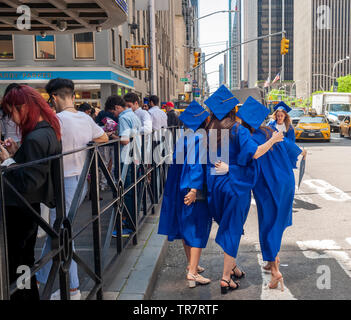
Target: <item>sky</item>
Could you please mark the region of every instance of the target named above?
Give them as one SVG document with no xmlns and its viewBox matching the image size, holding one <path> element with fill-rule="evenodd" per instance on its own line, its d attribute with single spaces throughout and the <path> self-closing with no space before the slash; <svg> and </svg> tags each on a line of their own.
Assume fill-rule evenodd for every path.
<svg viewBox="0 0 351 320">
<path fill-rule="evenodd" d="M 200 40 L 200 46 L 202 50 L 206 55 L 226 49 L 226 42 L 228 41 L 229 25 L 229 13 L 219 13 L 200 20 L 199 19 Z M 229 0 L 199 0 L 199 15 L 200 17 L 216 11 L 224 10 L 228 10 L 229 4 Z M 207 74 L 219 70 L 219 65 L 224 62 L 224 53 L 207 62 L 205 66 Z M 208 75 L 208 80 L 211 92 L 215 91 L 218 87 L 219 79 L 219 73 L 216 72 Z M 211 47 L 206 45 L 211 44 Z M 217 44 L 213 46 L 212 44 Z"/>
</svg>

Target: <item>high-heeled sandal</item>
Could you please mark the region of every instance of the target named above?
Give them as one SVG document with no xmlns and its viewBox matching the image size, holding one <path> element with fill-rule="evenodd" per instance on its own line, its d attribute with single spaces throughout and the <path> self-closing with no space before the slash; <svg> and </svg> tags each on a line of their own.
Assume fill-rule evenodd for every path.
<svg viewBox="0 0 351 320">
<path fill-rule="evenodd" d="M 276 287 L 277 289 L 279 282 L 281 286 L 281 290 L 283 293 L 284 289 L 284 283 L 282 275 L 281 277 L 277 279 L 272 281 L 272 280 L 269 282 L 268 287 L 270 289 L 276 289 Z"/>
<path fill-rule="evenodd" d="M 221 284 L 221 294 L 226 294 L 230 291 L 233 291 L 239 289 L 240 285 L 241 284 L 237 281 L 234 281 L 231 279 L 228 281 L 224 279 L 222 279 L 220 280 L 228 284 L 228 286 L 224 286 L 224 288 Z M 236 286 L 237 287 L 234 287 L 230 286 L 230 283 L 232 280 L 233 282 Z"/>
<path fill-rule="evenodd" d="M 199 274 L 204 272 L 205 270 L 206 269 L 200 266 L 198 266 L 197 269 L 197 273 Z M 190 272 L 189 271 L 189 267 L 186 268 L 186 273 Z"/>
<path fill-rule="evenodd" d="M 234 279 L 241 279 L 245 277 L 246 275 L 246 273 L 245 272 L 241 270 L 241 274 L 242 275 L 238 276 L 235 274 L 235 270 L 237 267 L 237 265 L 232 269 L 233 273 L 232 275 L 231 273 L 231 277 L 234 281 Z"/>
<path fill-rule="evenodd" d="M 193 288 L 196 287 L 197 284 L 204 285 L 210 284 L 211 280 L 200 275 L 199 274 L 195 275 L 188 273 L 187 275 L 187 279 L 189 288 Z"/>
</svg>

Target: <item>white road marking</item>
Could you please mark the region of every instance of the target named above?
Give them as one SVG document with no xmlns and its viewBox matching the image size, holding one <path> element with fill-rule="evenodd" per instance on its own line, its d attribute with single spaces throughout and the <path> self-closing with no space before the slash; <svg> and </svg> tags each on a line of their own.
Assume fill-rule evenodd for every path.
<svg viewBox="0 0 351 320">
<path fill-rule="evenodd" d="M 346 238 L 346 242 L 348 242 L 351 246 L 351 238 Z"/>
<path fill-rule="evenodd" d="M 340 202 L 351 201 L 351 197 L 345 193 L 343 191 L 323 180 L 317 179 L 313 179 L 311 180 L 306 180 L 303 182 L 311 188 L 311 189 L 315 189 L 321 197 L 323 197 L 325 200 L 332 201 Z"/>
<path fill-rule="evenodd" d="M 263 271 L 262 266 L 264 266 L 264 264 L 261 253 L 257 253 L 258 263 L 261 267 L 261 273 L 263 282 L 262 283 L 261 300 L 297 300 L 292 294 L 288 288 L 287 287 L 285 281 L 284 284 L 284 291 L 281 291 L 281 289 L 280 284 L 279 284 L 277 289 L 269 289 L 268 284 L 270 281 L 271 276 L 270 274 Z M 256 251 L 260 252 L 260 245 L 255 243 L 255 247 Z"/>
<path fill-rule="evenodd" d="M 335 241 L 331 240 L 313 240 L 311 241 L 297 241 L 298 246 L 299 246 L 303 253 L 307 258 L 314 259 L 328 259 L 332 258 L 336 260 L 340 266 L 351 279 L 351 259 L 345 251 L 341 251 L 341 247 L 337 245 Z M 323 251 L 321 253 L 317 251 Z"/>
</svg>

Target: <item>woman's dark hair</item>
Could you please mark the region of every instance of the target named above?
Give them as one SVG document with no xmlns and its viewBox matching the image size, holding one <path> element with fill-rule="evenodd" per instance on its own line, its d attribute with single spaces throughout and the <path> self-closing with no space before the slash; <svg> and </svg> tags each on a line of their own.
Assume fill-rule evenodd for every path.
<svg viewBox="0 0 351 320">
<path fill-rule="evenodd" d="M 78 111 L 84 112 L 89 111 L 91 111 L 92 108 L 90 104 L 88 103 L 83 103 L 78 107 Z"/>
<path fill-rule="evenodd" d="M 56 115 L 38 91 L 26 85 L 21 85 L 17 86 L 13 86 L 4 97 L 2 104 L 6 113 L 10 116 L 12 113 L 14 107 L 20 112 L 24 104 L 27 108 L 27 113 L 25 118 L 21 112 L 20 114 L 21 118 L 21 122 L 18 126 L 22 135 L 22 142 L 29 133 L 34 130 L 38 122 L 40 116 L 47 122 L 49 123 L 55 132 L 58 140 L 61 141 L 61 131 L 59 121 Z"/>
<path fill-rule="evenodd" d="M 91 107 L 90 115 L 93 116 L 94 116 L 96 112 L 95 108 Z"/>
<path fill-rule="evenodd" d="M 124 99 L 119 96 L 115 95 L 111 95 L 113 96 L 108 97 L 107 101 L 105 103 L 105 111 L 111 111 L 115 110 L 115 106 L 117 105 L 123 107 L 124 109 L 126 105 Z"/>
<path fill-rule="evenodd" d="M 213 129 L 217 129 L 217 146 L 220 147 L 221 143 L 221 133 L 223 129 L 227 130 L 227 129 L 231 130 L 235 124 L 236 122 L 236 112 L 234 108 L 232 111 L 228 113 L 226 117 L 221 120 L 218 120 L 216 116 L 212 114 L 210 121 L 206 127 L 206 131 L 208 132 Z"/>
</svg>

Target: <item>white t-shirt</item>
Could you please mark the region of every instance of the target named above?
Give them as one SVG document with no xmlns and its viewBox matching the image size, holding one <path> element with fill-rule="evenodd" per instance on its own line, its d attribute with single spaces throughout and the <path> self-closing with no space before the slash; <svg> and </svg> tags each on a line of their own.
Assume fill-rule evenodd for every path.
<svg viewBox="0 0 351 320">
<path fill-rule="evenodd" d="M 285 123 L 281 124 L 283 125 L 276 124 L 276 129 L 280 132 L 284 132 L 282 133 L 287 132 L 286 128 Z"/>
<path fill-rule="evenodd" d="M 103 129 L 96 124 L 90 116 L 82 112 L 75 113 L 67 111 L 64 111 L 57 114 L 60 121 L 62 138 L 62 148 L 64 153 L 79 149 L 86 147 L 88 143 L 102 136 L 104 133 Z M 81 151 L 83 152 L 75 153 L 70 155 L 64 156 L 63 160 L 64 166 L 64 177 L 70 177 L 80 175 L 82 171 L 87 155 L 87 151 Z"/>
</svg>

